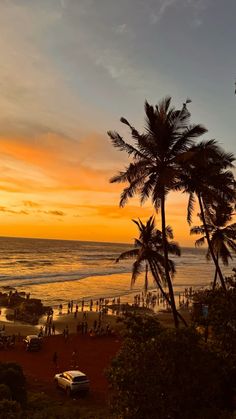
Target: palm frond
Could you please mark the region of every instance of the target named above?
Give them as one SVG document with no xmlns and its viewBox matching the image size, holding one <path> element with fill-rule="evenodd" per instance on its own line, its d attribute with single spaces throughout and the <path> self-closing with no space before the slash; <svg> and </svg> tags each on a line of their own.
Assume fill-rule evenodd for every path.
<svg viewBox="0 0 236 419">
<path fill-rule="evenodd" d="M 227 245 L 232 251 L 236 253 L 236 246 L 235 239 L 233 240 L 229 238 L 227 238 L 227 242 L 226 240 Z"/>
<path fill-rule="evenodd" d="M 115 261 L 117 263 L 121 261 L 122 260 L 138 257 L 137 256 L 139 252 L 138 249 L 132 249 L 127 251 L 126 251 L 120 254 Z"/>
<path fill-rule="evenodd" d="M 191 235 L 196 234 L 203 234 L 205 233 L 205 229 L 203 225 L 201 226 L 195 226 L 190 229 L 190 233 Z"/>
<path fill-rule="evenodd" d="M 108 131 L 107 133 L 111 140 L 114 147 L 117 148 L 122 151 L 126 151 L 129 155 L 135 154 L 133 155 L 136 156 L 143 157 L 139 150 L 138 150 L 134 147 L 128 143 L 125 142 L 118 132 L 114 131 Z"/>
<path fill-rule="evenodd" d="M 189 225 L 191 224 L 192 220 L 192 215 L 194 210 L 195 198 L 193 193 L 191 191 L 189 194 L 189 197 L 187 209 L 187 220 Z"/>
<path fill-rule="evenodd" d="M 168 253 L 175 255 L 180 257 L 181 255 L 181 250 L 179 244 L 177 242 L 171 241 L 172 242 L 168 242 L 167 246 L 168 250 Z"/>
<path fill-rule="evenodd" d="M 195 241 L 195 246 L 198 247 L 199 247 L 205 244 L 205 241 L 206 237 L 204 236 Z"/>
<path fill-rule="evenodd" d="M 173 236 L 173 231 L 172 227 L 168 225 L 167 227 L 166 225 L 166 232 L 165 230 L 166 236 L 167 238 L 172 239 L 173 239 L 174 235 Z"/>
<path fill-rule="evenodd" d="M 204 134 L 208 131 L 203 125 L 198 124 L 196 125 L 192 125 L 187 127 L 185 130 L 177 140 L 173 146 L 171 150 L 171 154 L 174 156 L 181 156 L 181 153 L 187 152 L 192 144 L 194 139 L 199 137 Z M 192 157 L 192 154 L 188 154 L 188 158 Z M 187 157 L 186 153 L 185 155 L 185 159 Z"/>
<path fill-rule="evenodd" d="M 142 271 L 142 261 L 136 260 L 133 265 L 131 281 L 131 288 L 133 287 L 135 283 L 137 278 L 140 274 Z"/>
</svg>

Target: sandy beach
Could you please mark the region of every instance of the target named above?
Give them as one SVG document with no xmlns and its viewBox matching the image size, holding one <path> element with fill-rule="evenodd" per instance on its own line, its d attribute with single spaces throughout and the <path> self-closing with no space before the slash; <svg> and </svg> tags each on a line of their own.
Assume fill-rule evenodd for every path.
<svg viewBox="0 0 236 419">
<path fill-rule="evenodd" d="M 90 311 L 82 312 L 78 312 L 76 318 L 73 313 L 69 313 L 58 314 L 53 317 L 53 323 L 55 324 L 55 328 L 56 334 L 62 334 L 67 325 L 70 334 L 77 334 L 77 327 L 78 323 L 84 321 L 84 313 L 86 313 L 86 320 L 88 324 L 88 330 L 93 327 L 94 321 L 99 319 L 99 313 L 95 311 Z M 45 327 L 46 322 L 46 318 L 44 315 L 40 320 L 38 325 L 32 325 L 16 321 L 0 320 L 0 330 L 4 327 L 7 335 L 15 334 L 17 335 L 19 334 L 24 337 L 30 334 L 38 334 L 41 327 Z M 120 316 L 109 314 L 102 314 L 102 325 L 105 327 L 108 323 L 112 329 L 118 334 L 121 327 L 121 323 L 117 321 Z M 152 311 L 148 311 L 150 315 L 156 315 L 161 323 L 165 326 L 173 326 L 173 317 L 171 312 L 164 310 L 154 314 Z M 180 308 L 179 311 L 183 316 L 188 323 L 190 322 L 190 310 L 184 308 Z"/>
<path fill-rule="evenodd" d="M 92 336 L 88 333 L 86 334 L 78 333 L 77 326 L 85 317 L 88 324 L 88 331 L 94 326 L 94 322 L 99 320 L 99 312 L 95 311 L 79 311 L 75 318 L 75 313 L 54 314 L 53 319 L 55 326 L 55 335 L 51 336 L 44 336 L 41 350 L 37 352 L 26 352 L 24 344 L 23 337 L 30 334 L 38 334 L 41 326 L 45 331 L 46 317 L 42 317 L 38 325 L 34 326 L 14 321 L 0 321 L 0 329 L 4 328 L 6 335 L 16 334 L 16 343 L 14 348 L 0 349 L 0 362 L 15 362 L 22 366 L 30 390 L 46 394 L 54 398 L 66 399 L 64 393 L 56 390 L 53 380 L 55 373 L 67 370 L 74 368 L 72 354 L 75 350 L 77 357 L 76 368 L 81 370 L 87 374 L 91 383 L 91 392 L 85 402 L 89 404 L 104 402 L 108 396 L 108 384 L 104 372 L 109 366 L 112 359 L 116 354 L 122 343 L 121 322 L 117 322 L 119 316 L 108 314 L 102 314 L 101 321 L 101 325 L 105 330 L 108 324 L 112 330 L 112 334 L 101 336 Z M 157 315 L 159 319 L 165 326 L 173 326 L 172 314 L 169 312 L 161 312 L 156 314 L 149 310 L 145 310 L 150 315 Z M 57 351 L 58 359 L 58 365 L 53 364 L 53 354 Z M 68 327 L 69 334 L 67 340 L 63 335 L 63 330 Z M 190 315 L 185 309 L 184 313 L 185 319 Z"/>
</svg>

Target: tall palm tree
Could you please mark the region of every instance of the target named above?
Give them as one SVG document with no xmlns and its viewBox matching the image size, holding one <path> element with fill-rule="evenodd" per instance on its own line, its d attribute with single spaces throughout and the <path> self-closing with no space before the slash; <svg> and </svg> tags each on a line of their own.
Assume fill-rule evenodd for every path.
<svg viewBox="0 0 236 419">
<path fill-rule="evenodd" d="M 165 206 L 168 193 L 175 188 L 176 183 L 179 179 L 181 173 L 180 166 L 178 162 L 178 156 L 187 151 L 193 145 L 194 140 L 206 132 L 206 129 L 200 125 L 189 125 L 189 119 L 190 115 L 185 105 L 181 110 L 175 110 L 171 105 L 171 98 L 167 97 L 162 100 L 154 107 L 145 101 L 146 126 L 143 133 L 139 133 L 125 118 L 121 118 L 121 122 L 125 124 L 129 127 L 131 132 L 132 142 L 128 143 L 116 132 L 109 131 L 108 134 L 112 141 L 113 145 L 122 151 L 126 151 L 132 159 L 131 163 L 126 168 L 111 179 L 111 182 L 128 183 L 121 195 L 120 206 L 124 206 L 130 198 L 137 194 L 140 196 L 141 205 L 150 197 L 156 210 L 161 209 L 162 236 L 165 265 L 165 275 L 168 287 L 175 326 L 178 327 L 179 322 L 175 302 L 173 288 L 169 270 L 167 238 L 166 235 L 166 217 Z"/>
<path fill-rule="evenodd" d="M 211 210 L 214 206 L 218 206 L 225 207 L 226 203 L 235 205 L 236 199 L 236 193 L 235 180 L 233 174 L 229 169 L 233 167 L 234 156 L 230 153 L 226 153 L 217 143 L 215 140 L 209 140 L 192 147 L 186 154 L 179 157 L 179 161 L 182 165 L 182 169 L 181 180 L 176 187 L 177 190 L 182 190 L 189 194 L 188 210 L 187 219 L 190 225 L 192 221 L 192 214 L 194 209 L 195 197 L 196 195 L 199 205 L 201 218 L 203 225 L 210 253 L 215 265 L 223 288 L 226 289 L 225 282 L 216 256 L 211 242 L 206 219 L 206 214 L 210 214 Z"/>
<path fill-rule="evenodd" d="M 229 259 L 233 259 L 231 253 L 232 251 L 236 253 L 236 223 L 228 224 L 232 218 L 233 208 L 226 204 L 224 207 L 221 205 L 214 207 L 211 213 L 206 214 L 207 229 L 209 233 L 211 245 L 218 263 L 221 258 L 222 263 L 227 266 L 229 262 Z M 204 225 L 192 227 L 189 233 L 194 234 L 202 234 L 202 237 L 195 242 L 195 246 L 201 246 L 205 243 L 206 239 L 205 230 Z M 215 288 L 217 279 L 218 271 L 216 267 L 215 274 L 213 284 L 213 289 Z M 206 256 L 208 260 L 212 257 L 208 246 Z"/>
<path fill-rule="evenodd" d="M 165 270 L 165 260 L 163 254 L 163 249 L 162 232 L 155 227 L 155 219 L 152 215 L 144 225 L 141 220 L 131 220 L 137 225 L 139 232 L 139 238 L 134 240 L 134 247 L 131 249 L 120 254 L 120 255 L 116 260 L 116 262 L 126 259 L 136 259 L 132 267 L 131 286 L 133 286 L 138 276 L 143 272 L 145 272 L 144 288 L 146 292 L 148 288 L 148 275 L 150 271 L 154 281 L 161 293 L 166 300 L 170 305 L 170 299 L 163 287 L 166 285 Z M 166 229 L 167 245 L 169 253 L 179 256 L 181 254 L 179 245 L 175 241 L 170 241 L 167 239 L 173 239 L 173 233 L 171 228 L 167 225 Z M 175 272 L 175 265 L 172 260 L 168 260 L 170 274 L 173 276 Z M 178 317 L 182 320 L 185 325 L 187 325 L 182 316 L 178 312 Z"/>
</svg>

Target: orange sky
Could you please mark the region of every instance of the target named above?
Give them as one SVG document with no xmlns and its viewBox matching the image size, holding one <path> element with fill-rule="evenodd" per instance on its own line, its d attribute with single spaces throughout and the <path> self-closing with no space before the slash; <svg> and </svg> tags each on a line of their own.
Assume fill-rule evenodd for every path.
<svg viewBox="0 0 236 419">
<path fill-rule="evenodd" d="M 234 30 L 235 4 L 225 8 L 224 2 L 179 0 L 138 1 L 86 0 L 55 0 L 45 1 L 12 0 L 0 2 L 0 43 L 1 55 L 0 78 L 0 235 L 125 242 L 131 242 L 136 235 L 136 228 L 130 219 L 139 217 L 145 220 L 153 213 L 153 208 L 147 205 L 141 209 L 137 199 L 132 199 L 124 210 L 118 207 L 122 185 L 110 184 L 108 179 L 127 165 L 127 156 L 111 147 L 106 130 L 116 130 L 126 137 L 127 131 L 118 120 L 123 115 L 136 127 L 142 130 L 144 125 L 144 99 L 155 105 L 165 95 L 172 95 L 174 107 L 180 109 L 188 96 L 192 102 L 188 107 L 192 115 L 191 123 L 202 123 L 210 130 L 204 139 L 216 138 L 225 150 L 235 152 L 235 102 L 234 87 L 235 51 Z M 186 197 L 180 194 L 171 194 L 167 201 L 167 222 L 173 227 L 176 239 L 183 245 L 194 245 L 195 237 L 189 237 L 189 227 L 186 221 Z M 227 22 L 224 32 L 219 31 L 219 23 Z"/>
<path fill-rule="evenodd" d="M 131 242 L 136 235 L 136 228 L 130 219 L 139 217 L 144 220 L 154 213 L 153 208 L 147 204 L 141 208 L 137 199 L 130 200 L 125 208 L 119 208 L 119 197 L 122 190 L 122 185 L 109 184 L 109 179 L 118 169 L 122 169 L 127 161 L 125 156 L 113 149 L 109 142 L 108 137 L 92 133 L 79 142 L 54 134 L 47 134 L 32 138 L 20 137 L 0 137 L 0 163 L 1 167 L 0 186 L 1 190 L 0 221 L 0 227 L 1 235 L 10 236 L 56 238 L 118 242 Z M 171 194 L 167 202 L 167 221 L 173 227 L 176 239 L 182 244 L 194 244 L 194 238 L 189 236 L 189 228 L 186 221 L 186 197 L 180 194 Z M 159 218 L 158 214 L 156 218 L 158 226 Z"/>
</svg>

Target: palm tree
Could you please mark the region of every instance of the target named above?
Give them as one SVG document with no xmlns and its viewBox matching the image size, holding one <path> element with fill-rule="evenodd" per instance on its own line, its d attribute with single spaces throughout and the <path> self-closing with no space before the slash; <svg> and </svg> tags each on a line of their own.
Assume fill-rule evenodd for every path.
<svg viewBox="0 0 236 419">
<path fill-rule="evenodd" d="M 152 215 L 144 225 L 139 218 L 138 220 L 132 220 L 137 226 L 139 230 L 139 238 L 134 240 L 134 248 L 124 252 L 116 259 L 116 262 L 126 259 L 136 259 L 132 266 L 131 287 L 133 287 L 138 276 L 144 271 L 145 275 L 144 286 L 146 292 L 148 288 L 148 275 L 150 271 L 157 287 L 160 289 L 161 293 L 168 303 L 170 305 L 170 299 L 163 287 L 166 285 L 165 270 L 165 260 L 163 254 L 163 249 L 162 232 L 155 227 L 155 219 Z M 179 246 L 176 242 L 167 240 L 169 239 L 173 240 L 173 233 L 171 228 L 167 225 L 166 230 L 168 253 L 180 256 L 181 252 Z M 168 259 L 169 273 L 173 276 L 175 272 L 175 266 L 172 260 Z M 182 316 L 178 312 L 178 317 L 182 320 L 185 325 L 187 325 Z"/>
<path fill-rule="evenodd" d="M 154 107 L 145 101 L 146 125 L 143 133 L 139 133 L 125 118 L 121 118 L 121 122 L 125 124 L 130 128 L 133 144 L 127 142 L 116 132 L 109 131 L 108 134 L 112 141 L 113 145 L 122 151 L 126 151 L 132 160 L 126 169 L 120 172 L 110 180 L 113 182 L 124 182 L 129 184 L 124 189 L 121 195 L 120 206 L 124 206 L 130 198 L 137 194 L 140 196 L 141 205 L 150 197 L 156 210 L 161 209 L 162 234 L 165 276 L 167 282 L 175 326 L 178 327 L 179 322 L 175 303 L 172 283 L 169 270 L 167 238 L 166 235 L 166 219 L 165 206 L 168 193 L 175 188 L 176 183 L 179 179 L 181 173 L 180 166 L 178 162 L 178 156 L 187 151 L 193 144 L 195 139 L 207 131 L 202 125 L 189 125 L 189 119 L 190 115 L 185 104 L 181 110 L 175 110 L 171 105 L 171 98 L 167 97 L 160 101 L 160 103 Z"/>
<path fill-rule="evenodd" d="M 232 217 L 233 212 L 233 208 L 226 204 L 224 207 L 220 205 L 214 207 L 210 214 L 206 214 L 206 218 L 207 230 L 209 233 L 211 245 L 218 263 L 220 258 L 223 264 L 227 266 L 229 262 L 229 259 L 232 259 L 231 251 L 236 252 L 236 223 L 228 224 Z M 205 230 L 204 225 L 191 228 L 190 233 L 193 234 L 202 234 L 203 236 L 195 242 L 195 246 L 201 246 L 205 243 L 206 239 Z M 213 290 L 216 285 L 218 271 L 216 266 L 214 279 L 213 284 Z M 206 256 L 208 260 L 212 257 L 208 246 Z"/>
<path fill-rule="evenodd" d="M 224 279 L 216 256 L 211 242 L 206 219 L 206 214 L 210 215 L 211 209 L 218 206 L 225 207 L 226 202 L 235 206 L 236 194 L 235 182 L 233 174 L 230 170 L 225 170 L 233 167 L 234 154 L 224 152 L 215 140 L 209 140 L 192 147 L 186 154 L 179 157 L 179 161 L 182 165 L 182 169 L 181 180 L 176 187 L 177 190 L 182 190 L 189 194 L 187 219 L 190 225 L 192 221 L 192 214 L 194 209 L 195 197 L 197 197 L 200 209 L 200 213 L 209 250 L 218 272 L 223 289 L 226 289 Z"/>
</svg>

